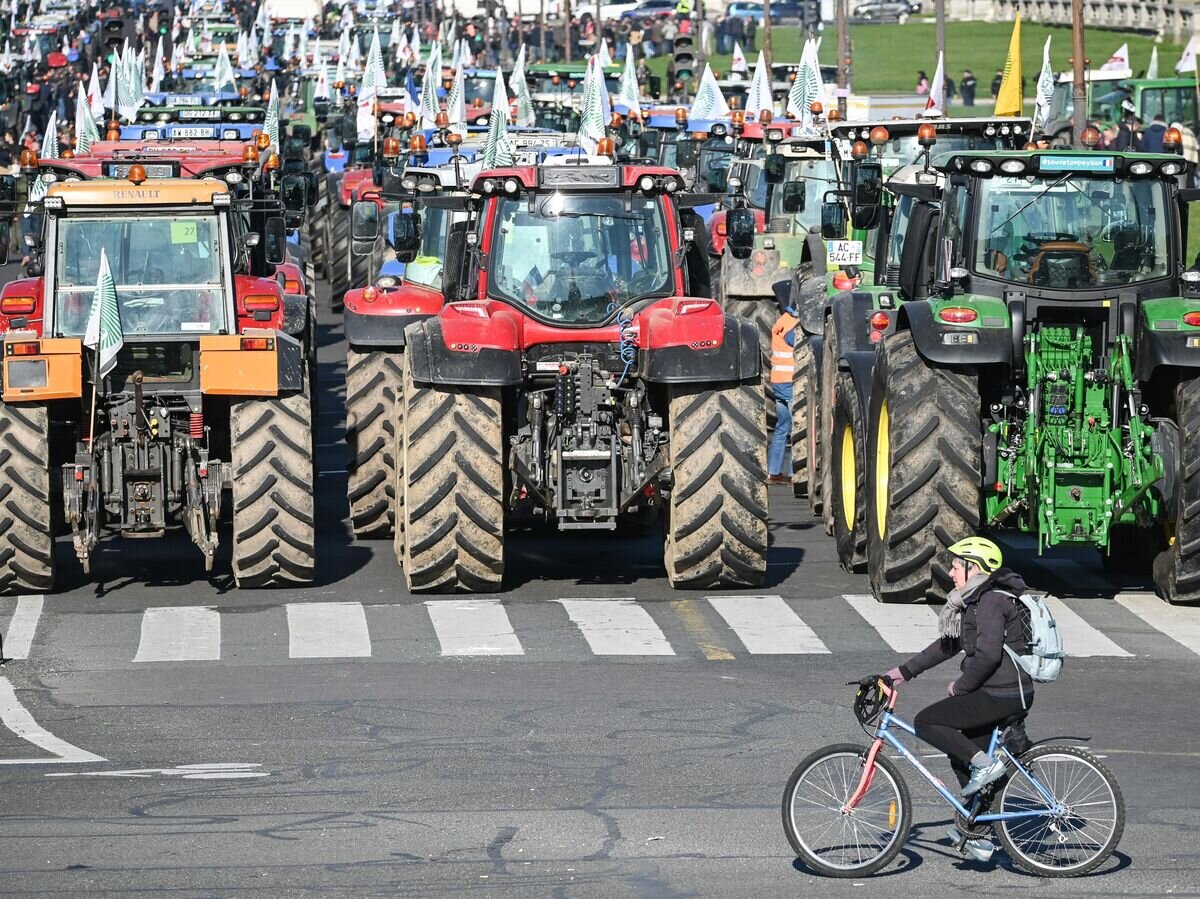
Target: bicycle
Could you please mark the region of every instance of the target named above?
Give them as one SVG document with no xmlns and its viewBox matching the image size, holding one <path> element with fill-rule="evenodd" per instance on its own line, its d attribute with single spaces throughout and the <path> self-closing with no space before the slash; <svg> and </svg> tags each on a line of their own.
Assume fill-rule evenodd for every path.
<svg viewBox="0 0 1200 899">
<path fill-rule="evenodd" d="M 878 872 L 895 858 L 907 838 L 912 822 L 911 796 L 896 764 L 880 752 L 886 742 L 916 769 L 955 810 L 959 840 L 955 848 L 961 854 L 968 839 L 980 839 L 976 825 L 990 826 L 1014 864 L 1026 872 L 1045 877 L 1073 877 L 1092 872 L 1112 854 L 1122 835 L 1125 822 L 1124 798 L 1112 773 L 1092 754 L 1072 745 L 1040 745 L 1013 749 L 1002 736 L 1026 717 L 1022 712 L 994 728 L 988 754 L 1005 759 L 1006 775 L 970 798 L 968 806 L 906 748 L 891 730 L 897 728 L 915 737 L 915 729 L 893 713 L 899 693 L 887 677 L 876 675 L 859 681 L 854 710 L 860 723 L 873 741 L 868 749 L 852 743 L 830 745 L 811 754 L 795 770 L 785 788 L 782 812 L 785 832 L 798 857 L 812 870 L 830 877 L 860 877 Z M 820 819 L 810 827 L 809 818 Z"/>
</svg>

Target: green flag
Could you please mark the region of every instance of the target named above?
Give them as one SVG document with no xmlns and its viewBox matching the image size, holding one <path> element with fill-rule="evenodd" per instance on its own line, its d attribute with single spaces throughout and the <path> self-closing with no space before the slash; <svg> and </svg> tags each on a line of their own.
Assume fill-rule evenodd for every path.
<svg viewBox="0 0 1200 899">
<path fill-rule="evenodd" d="M 109 374 L 115 366 L 117 355 L 123 345 L 123 336 L 115 283 L 111 273 L 106 253 L 102 247 L 96 286 L 84 339 L 84 345 L 95 350 L 97 354 L 96 383 Z"/>
</svg>

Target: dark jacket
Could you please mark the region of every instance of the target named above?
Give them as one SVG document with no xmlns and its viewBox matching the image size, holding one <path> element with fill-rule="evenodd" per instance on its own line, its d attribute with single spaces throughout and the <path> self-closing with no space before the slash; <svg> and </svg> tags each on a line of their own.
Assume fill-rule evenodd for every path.
<svg viewBox="0 0 1200 899">
<path fill-rule="evenodd" d="M 996 698 L 1020 698 L 1022 687 L 1027 701 L 1033 694 L 1033 681 L 1003 649 L 1005 643 L 1019 655 L 1027 653 L 1028 647 L 1014 597 L 1026 592 L 1027 588 L 1019 574 L 1002 567 L 965 599 L 960 638 L 940 638 L 899 667 L 906 680 L 910 680 L 927 670 L 964 652 L 960 676 L 955 683 L 955 695 L 962 695 L 982 689 Z"/>
</svg>

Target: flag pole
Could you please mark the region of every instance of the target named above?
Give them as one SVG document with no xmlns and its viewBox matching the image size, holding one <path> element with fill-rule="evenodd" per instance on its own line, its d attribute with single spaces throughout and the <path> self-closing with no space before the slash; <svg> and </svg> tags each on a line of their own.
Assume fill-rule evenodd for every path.
<svg viewBox="0 0 1200 899">
<path fill-rule="evenodd" d="M 98 340 L 96 348 L 95 366 L 93 372 L 93 387 L 91 405 L 91 412 L 89 420 L 88 441 L 88 454 L 92 452 L 94 441 L 94 431 L 97 406 L 98 386 L 98 378 L 100 367 L 100 346 Z"/>
</svg>

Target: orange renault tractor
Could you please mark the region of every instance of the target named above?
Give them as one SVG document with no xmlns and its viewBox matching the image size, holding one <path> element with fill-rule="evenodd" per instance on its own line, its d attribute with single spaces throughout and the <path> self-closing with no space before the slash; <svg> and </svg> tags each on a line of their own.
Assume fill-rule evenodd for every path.
<svg viewBox="0 0 1200 899">
<path fill-rule="evenodd" d="M 660 515 L 664 522 L 664 562 L 669 580 L 677 588 L 760 584 L 765 574 L 767 545 L 766 439 L 757 335 L 751 323 L 726 315 L 710 297 L 706 254 L 696 235 L 701 223 L 678 171 L 658 166 L 620 165 L 596 156 L 547 158 L 542 164 L 483 171 L 460 202 L 467 216 L 449 229 L 442 280 L 446 306 L 406 329 L 402 390 L 396 399 L 397 549 L 410 591 L 492 591 L 503 583 L 506 528 L 540 521 L 563 530 L 613 531 L 623 523 L 642 527 Z M 600 152 L 612 155 L 612 140 L 604 138 Z"/>
<path fill-rule="evenodd" d="M 28 277 L 9 282 L 0 294 L 0 592 L 47 592 L 55 585 L 55 532 L 68 530 L 85 573 L 104 534 L 150 539 L 182 527 L 212 570 L 224 511 L 232 509 L 232 572 L 239 587 L 305 584 L 312 579 L 315 559 L 311 406 L 301 344 L 284 332 L 283 296 L 278 280 L 252 275 L 255 251 L 274 264 L 283 259 L 285 236 L 283 214 L 255 217 L 221 179 L 148 178 L 141 164 L 131 164 L 126 178 L 53 182 L 33 215 L 42 225 L 27 237 Z M 102 284 L 110 286 L 111 315 L 92 317 Z M 102 257 L 112 278 L 100 278 Z"/>
</svg>

